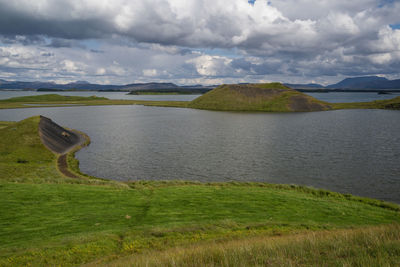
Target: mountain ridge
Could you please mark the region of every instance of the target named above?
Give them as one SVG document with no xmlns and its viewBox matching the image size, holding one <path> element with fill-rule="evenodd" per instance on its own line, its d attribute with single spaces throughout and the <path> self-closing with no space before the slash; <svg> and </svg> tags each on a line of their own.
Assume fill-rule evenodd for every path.
<svg viewBox="0 0 400 267">
<path fill-rule="evenodd" d="M 325 86 L 318 84 L 310 83 L 312 84 L 293 84 L 285 83 L 285 85 L 294 89 L 350 89 L 375 90 L 396 89 L 400 89 L 400 79 L 394 80 L 390 80 L 384 77 L 374 76 L 362 76 L 358 77 L 354 77 L 346 78 L 341 81 L 337 83 Z"/>
<path fill-rule="evenodd" d="M 51 89 L 54 90 L 95 90 L 100 91 L 104 90 L 119 91 L 152 90 L 190 89 L 196 88 L 199 89 L 213 89 L 219 85 L 205 86 L 200 84 L 194 85 L 176 85 L 175 83 L 165 82 L 133 83 L 122 85 L 113 85 L 95 84 L 85 81 L 78 81 L 65 84 L 59 84 L 52 82 L 46 82 L 36 81 L 32 82 L 18 81 L 8 81 L 0 78 L 0 90 L 4 89 L 25 90 Z M 400 89 L 400 79 L 390 80 L 386 78 L 377 76 L 363 76 L 359 77 L 354 77 L 346 78 L 337 83 L 325 86 L 320 84 L 314 83 L 301 84 L 297 83 L 284 83 L 284 85 L 294 89 L 307 89 L 311 90 L 316 89 L 336 89 L 369 90 Z"/>
<path fill-rule="evenodd" d="M 216 86 L 205 86 L 201 85 L 191 86 L 180 86 L 173 83 L 160 83 L 156 82 L 142 83 L 133 83 L 122 85 L 113 85 L 93 84 L 86 81 L 78 81 L 65 84 L 59 84 L 52 82 L 44 82 L 36 81 L 32 82 L 14 81 L 8 81 L 0 79 L 0 90 L 4 89 L 25 90 L 52 89 L 50 90 L 95 90 L 99 91 L 106 90 L 124 91 L 147 90 L 176 89 L 191 89 L 195 88 L 202 89 L 211 89 Z"/>
</svg>

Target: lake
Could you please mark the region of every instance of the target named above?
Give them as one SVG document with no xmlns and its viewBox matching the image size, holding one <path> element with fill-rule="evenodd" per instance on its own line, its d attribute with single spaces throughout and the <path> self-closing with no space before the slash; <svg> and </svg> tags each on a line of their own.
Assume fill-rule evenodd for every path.
<svg viewBox="0 0 400 267">
<path fill-rule="evenodd" d="M 164 180 L 181 179 L 203 181 L 259 181 L 273 183 L 305 185 L 380 199 L 400 203 L 400 111 L 378 110 L 345 110 L 305 113 L 248 113 L 218 112 L 189 109 L 136 106 L 98 106 L 96 107 L 71 107 L 0 110 L 0 120 L 20 120 L 27 117 L 40 114 L 51 118 L 58 124 L 86 132 L 92 139 L 91 145 L 77 153 L 82 171 L 91 175 L 117 180 L 160 179 Z"/>
<path fill-rule="evenodd" d="M 368 102 L 378 100 L 382 100 L 391 99 L 395 97 L 400 96 L 400 93 L 396 92 L 397 93 L 383 94 L 379 94 L 375 92 L 331 92 L 327 93 L 305 93 L 316 98 L 320 100 L 332 103 L 339 103 L 362 102 Z"/>
</svg>

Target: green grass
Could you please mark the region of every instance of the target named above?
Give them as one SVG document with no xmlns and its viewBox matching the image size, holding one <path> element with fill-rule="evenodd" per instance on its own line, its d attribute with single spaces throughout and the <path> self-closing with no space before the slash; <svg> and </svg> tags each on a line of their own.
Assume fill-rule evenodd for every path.
<svg viewBox="0 0 400 267">
<path fill-rule="evenodd" d="M 291 89 L 279 83 L 269 83 L 265 84 L 228 85 L 222 85 L 190 102 L 188 107 L 202 109 L 228 111 L 251 111 L 274 112 L 289 112 L 294 110 L 290 105 L 293 97 L 300 97 L 310 103 L 314 103 L 323 106 L 325 110 L 330 108 L 328 104 L 313 98 L 297 91 Z"/>
<path fill-rule="evenodd" d="M 76 106 L 88 106 L 111 105 L 142 105 L 151 106 L 174 107 L 186 107 L 188 102 L 182 101 L 153 101 L 131 100 L 112 100 L 102 97 L 90 96 L 92 97 L 69 96 L 65 96 L 54 94 L 47 94 L 45 95 L 27 96 L 11 98 L 10 99 L 0 100 L 0 109 L 21 108 L 51 107 L 58 107 L 67 105 Z"/>
<path fill-rule="evenodd" d="M 24 264 L 26 260 L 40 264 L 48 263 L 53 264 L 61 262 L 73 264 L 95 259 L 100 256 L 119 255 L 205 240 L 248 236 L 249 235 L 287 233 L 310 229 L 332 229 L 400 222 L 400 212 L 342 198 L 309 194 L 296 190 L 268 187 L 225 185 L 184 185 L 122 189 L 109 187 L 67 184 L 17 184 L 3 183 L 0 187 L 0 193 L 3 197 L 0 202 L 0 241 L 0 261 L 7 262 L 11 256 L 16 265 Z M 79 250 L 70 255 L 74 248 Z"/>
<path fill-rule="evenodd" d="M 105 264 L 94 263 L 89 266 L 158 266 L 183 266 L 187 267 L 202 266 L 227 266 L 231 267 L 252 266 L 370 266 L 398 266 L 400 262 L 400 224 L 364 228 L 355 230 L 325 231 L 278 237 L 263 236 L 223 242 L 210 242 L 166 250 L 161 252 L 137 254 L 112 261 Z"/>
<path fill-rule="evenodd" d="M 33 117 L 22 121 L 10 124 L 0 130 L 0 266 L 18 266 L 30 264 L 34 266 L 51 265 L 77 265 L 97 260 L 106 261 L 131 254 L 150 253 L 172 247 L 207 242 L 234 240 L 263 236 L 287 235 L 308 231 L 351 228 L 400 222 L 400 207 L 396 204 L 293 185 L 273 185 L 262 183 L 205 183 L 174 181 L 144 181 L 125 183 L 105 181 L 83 175 L 82 180 L 63 177 L 57 170 L 55 162 L 56 157 L 43 146 L 38 135 L 39 117 Z M 71 170 L 79 171 L 78 163 L 70 154 Z"/>
<path fill-rule="evenodd" d="M 40 119 L 38 116 L 15 123 L 11 124 L 4 128 L 0 129 L 0 181 L 21 182 L 42 182 L 47 181 L 58 182 L 64 179 L 55 167 L 55 162 L 56 158 L 54 154 L 47 150 L 41 142 L 38 132 L 38 124 Z"/>
<path fill-rule="evenodd" d="M 6 127 L 11 125 L 15 123 L 16 122 L 4 121 L 0 121 L 0 129 L 6 128 Z"/>
<path fill-rule="evenodd" d="M 16 97 L 8 99 L 0 100 L 0 103 L 21 102 L 27 102 L 31 103 L 40 102 L 60 102 L 81 101 L 87 101 L 104 100 L 108 100 L 107 98 L 94 96 L 87 97 L 75 96 L 67 96 L 55 94 L 46 94 L 42 95 L 28 96 Z"/>
</svg>

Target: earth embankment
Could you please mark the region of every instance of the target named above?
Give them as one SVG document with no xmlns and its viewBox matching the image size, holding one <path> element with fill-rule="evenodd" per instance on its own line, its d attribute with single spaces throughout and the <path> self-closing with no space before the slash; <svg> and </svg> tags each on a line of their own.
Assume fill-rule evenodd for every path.
<svg viewBox="0 0 400 267">
<path fill-rule="evenodd" d="M 86 139 L 81 135 L 72 131 L 66 129 L 58 125 L 48 118 L 40 115 L 39 130 L 39 135 L 43 144 L 50 150 L 58 154 L 65 154 L 72 150 L 75 146 L 83 145 Z"/>
<path fill-rule="evenodd" d="M 83 146 L 86 140 L 82 134 L 68 130 L 62 127 L 55 123 L 50 119 L 44 116 L 40 116 L 39 129 L 39 135 L 43 144 L 50 150 L 55 153 L 59 155 L 57 159 L 57 166 L 59 170 L 64 176 L 72 178 L 79 178 L 78 176 L 69 170 L 68 166 L 67 157 L 67 153 L 69 152 L 78 146 Z"/>
</svg>

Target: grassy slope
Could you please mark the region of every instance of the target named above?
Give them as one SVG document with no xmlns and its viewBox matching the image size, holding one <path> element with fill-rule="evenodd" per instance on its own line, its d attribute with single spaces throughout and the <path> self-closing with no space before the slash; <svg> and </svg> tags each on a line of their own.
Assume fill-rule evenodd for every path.
<svg viewBox="0 0 400 267">
<path fill-rule="evenodd" d="M 267 237 L 263 236 L 220 242 L 205 242 L 190 246 L 174 248 L 158 253 L 152 253 L 136 254 L 118 259 L 105 264 L 94 263 L 88 266 L 95 266 L 110 265 L 115 267 L 120 266 L 183 266 L 187 267 L 202 266 L 228 266 L 232 267 L 251 266 L 378 266 L 398 266 L 400 259 L 400 225 L 393 225 L 364 228 L 353 230 L 324 231 L 277 237 Z"/>
<path fill-rule="evenodd" d="M 399 206 L 381 201 L 365 199 L 325 191 L 293 186 L 280 186 L 252 183 L 244 184 L 230 183 L 201 184 L 186 182 L 136 182 L 124 187 L 114 183 L 100 185 L 82 185 L 87 181 L 64 178 L 57 172 L 54 162 L 55 156 L 41 145 L 37 132 L 38 117 L 33 117 L 0 129 L 1 154 L 0 199 L 0 265 L 13 265 L 18 266 L 29 263 L 37 265 L 77 264 L 94 260 L 103 256 L 113 257 L 205 240 L 237 239 L 252 236 L 282 234 L 320 229 L 332 229 L 400 222 Z M 15 163 L 19 159 L 27 163 Z"/>
<path fill-rule="evenodd" d="M 4 121 L 0 121 L 0 129 L 2 129 L 16 122 Z"/>
<path fill-rule="evenodd" d="M 291 98 L 297 96 L 297 97 L 302 96 L 310 102 L 326 105 L 326 109 L 329 109 L 328 104 L 313 98 L 297 91 L 291 89 L 279 83 L 271 83 L 267 84 L 258 84 L 240 85 L 243 89 L 250 88 L 257 88 L 260 92 L 263 91 L 267 94 L 263 95 L 247 95 L 234 88 L 237 85 L 223 85 L 190 102 L 188 107 L 201 109 L 233 111 L 254 111 L 277 112 L 285 112 L 292 111 L 290 107 Z M 268 95 L 268 92 L 274 89 L 283 90 L 278 94 L 274 94 Z"/>
<path fill-rule="evenodd" d="M 183 185 L 157 187 L 143 187 L 139 189 L 121 189 L 109 187 L 67 184 L 17 184 L 3 183 L 0 187 L 0 195 L 7 196 L 1 200 L 0 211 L 1 215 L 0 224 L 0 264 L 8 261 L 18 265 L 30 262 L 37 264 L 78 263 L 93 260 L 99 257 L 113 254 L 120 255 L 211 239 L 221 239 L 260 235 L 275 235 L 307 230 L 344 228 L 377 224 L 399 222 L 400 218 L 399 212 L 337 197 L 321 196 L 309 194 L 296 190 L 267 187 L 224 185 Z"/>
<path fill-rule="evenodd" d="M 38 133 L 38 124 L 40 119 L 38 116 L 15 123 L 13 123 L 4 128 L 0 129 L 0 181 L 23 182 L 30 182 L 49 181 L 56 182 L 64 179 L 54 166 L 56 158 L 55 155 L 46 149 L 41 142 Z"/>
</svg>

